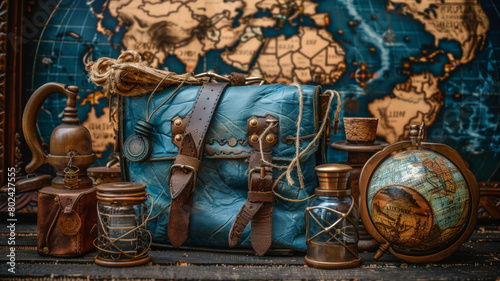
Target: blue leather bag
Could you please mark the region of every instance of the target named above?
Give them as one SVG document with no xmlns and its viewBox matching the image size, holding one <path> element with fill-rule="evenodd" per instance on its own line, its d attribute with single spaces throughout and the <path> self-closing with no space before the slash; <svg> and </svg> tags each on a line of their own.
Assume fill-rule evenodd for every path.
<svg viewBox="0 0 500 281">
<path fill-rule="evenodd" d="M 197 182 L 193 192 L 189 230 L 184 246 L 224 249 L 228 248 L 228 235 L 239 209 L 245 202 L 248 196 L 249 159 L 252 150 L 247 133 L 248 120 L 253 116 L 272 116 L 278 120 L 277 133 L 277 142 L 272 149 L 272 163 L 281 166 L 288 166 L 297 153 L 295 144 L 297 132 L 297 124 L 300 112 L 300 101 L 299 88 L 295 86 L 275 85 L 262 85 L 260 86 L 232 86 L 227 88 L 221 97 L 207 132 L 205 149 L 197 175 Z M 175 88 L 168 88 L 156 92 L 149 103 L 149 113 L 159 107 L 148 123 L 153 124 L 149 138 L 151 153 L 148 159 L 142 162 L 129 161 L 123 154 L 125 140 L 134 134 L 134 129 L 138 120 L 146 118 L 146 110 L 150 95 L 146 94 L 138 97 L 123 97 L 121 101 L 120 124 L 120 139 L 122 154 L 122 170 L 127 181 L 140 182 L 147 185 L 147 191 L 151 196 L 154 203 L 147 201 L 154 217 L 171 202 L 171 193 L 169 189 L 169 171 L 180 149 L 175 145 L 174 121 L 190 115 L 201 86 L 186 86 L 180 88 L 178 92 L 162 106 L 159 106 L 171 95 Z M 304 217 L 304 211 L 310 200 L 301 200 L 313 195 L 317 182 L 314 167 L 322 162 L 321 153 L 324 140 L 317 140 L 311 144 L 314 135 L 318 133 L 321 125 L 320 98 L 322 88 L 303 85 L 303 110 L 300 125 L 300 153 L 311 143 L 310 149 L 300 158 L 300 166 L 303 177 L 304 188 L 300 188 L 297 168 L 290 173 L 294 184 L 290 185 L 285 176 L 276 184 L 274 191 L 277 195 L 274 201 L 274 209 L 272 213 L 272 249 L 292 249 L 302 251 L 306 251 Z M 169 211 L 167 207 L 161 214 L 147 225 L 152 234 L 154 244 L 170 244 L 167 234 Z M 250 224 L 242 233 L 236 248 L 251 248 L 250 237 L 251 229 Z M 285 170 L 273 169 L 275 181 Z M 293 203 L 290 199 L 299 201 Z"/>
</svg>

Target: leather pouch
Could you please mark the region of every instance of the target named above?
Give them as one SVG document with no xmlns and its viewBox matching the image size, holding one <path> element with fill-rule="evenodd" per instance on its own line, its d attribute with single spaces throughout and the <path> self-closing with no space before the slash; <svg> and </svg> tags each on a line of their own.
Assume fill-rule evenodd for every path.
<svg viewBox="0 0 500 281">
<path fill-rule="evenodd" d="M 94 187 L 85 189 L 57 189 L 50 186 L 39 189 L 38 200 L 37 237 L 37 249 L 39 254 L 44 255 L 60 257 L 75 257 L 80 256 L 94 248 L 93 241 L 96 237 L 92 230 L 97 222 L 97 207 L 96 190 Z"/>
</svg>

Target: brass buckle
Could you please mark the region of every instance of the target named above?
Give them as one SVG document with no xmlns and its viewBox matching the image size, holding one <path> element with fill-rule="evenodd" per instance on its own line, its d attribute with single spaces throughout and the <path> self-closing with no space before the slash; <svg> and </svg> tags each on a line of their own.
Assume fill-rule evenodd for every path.
<svg viewBox="0 0 500 281">
<path fill-rule="evenodd" d="M 245 84 L 248 85 L 253 84 L 257 84 L 262 85 L 266 83 L 265 79 L 261 77 L 246 77 L 245 80 L 246 81 Z"/>
<path fill-rule="evenodd" d="M 220 75 L 216 73 L 209 71 L 194 75 L 195 78 L 199 78 L 208 77 L 212 79 L 217 79 L 226 82 L 231 82 L 231 79 L 227 76 Z M 246 77 L 245 80 L 245 84 L 247 85 L 254 84 L 264 85 L 266 82 L 263 77 Z"/>
<path fill-rule="evenodd" d="M 193 172 L 193 184 L 192 188 L 191 193 L 194 193 L 195 188 L 196 190 L 197 180 L 197 175 L 198 171 L 193 167 L 189 165 L 179 164 L 172 164 L 169 170 L 168 181 L 169 183 L 171 178 L 173 170 L 176 168 L 180 168 L 184 170 L 189 170 Z"/>
<path fill-rule="evenodd" d="M 228 77 L 220 75 L 216 73 L 209 71 L 208 72 L 204 72 L 199 74 L 194 75 L 195 78 L 200 78 L 204 77 L 215 78 L 221 80 L 225 82 L 230 82 L 230 79 Z"/>
</svg>

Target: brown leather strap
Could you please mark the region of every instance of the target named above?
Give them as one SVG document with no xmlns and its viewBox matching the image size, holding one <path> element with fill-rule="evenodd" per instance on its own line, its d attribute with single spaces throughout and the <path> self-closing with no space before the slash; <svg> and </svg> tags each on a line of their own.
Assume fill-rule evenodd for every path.
<svg viewBox="0 0 500 281">
<path fill-rule="evenodd" d="M 251 178 L 252 183 L 250 192 L 255 193 L 260 193 L 266 197 L 265 201 L 259 209 L 254 215 L 251 221 L 251 241 L 252 247 L 256 252 L 257 255 L 261 256 L 265 254 L 272 244 L 272 215 L 273 209 L 274 195 L 272 191 L 273 179 L 273 173 L 271 172 L 266 173 L 263 179 L 259 173 L 252 173 Z M 265 196 L 270 193 L 273 194 L 273 196 Z"/>
<path fill-rule="evenodd" d="M 265 254 L 272 244 L 272 214 L 273 210 L 274 194 L 272 190 L 273 182 L 273 174 L 271 169 L 266 167 L 262 160 L 262 154 L 267 162 L 272 162 L 272 148 L 277 142 L 277 126 L 269 130 L 267 134 L 273 137 L 264 136 L 261 153 L 259 144 L 252 136 L 260 136 L 266 129 L 270 125 L 278 121 L 278 120 L 269 115 L 265 117 L 251 117 L 247 123 L 247 131 L 249 142 L 253 149 L 251 154 L 249 168 L 249 193 L 246 201 L 238 213 L 233 224 L 229 234 L 229 246 L 234 247 L 237 243 L 247 225 L 251 220 L 251 244 L 257 255 L 261 256 Z"/>
<path fill-rule="evenodd" d="M 198 170 L 199 166 L 200 166 L 201 162 L 198 158 L 186 155 L 178 154 L 174 163 L 178 163 L 176 164 L 182 163 L 182 165 L 190 166 L 196 170 Z"/>
<path fill-rule="evenodd" d="M 246 79 L 244 74 L 240 73 L 238 73 L 234 72 L 230 74 L 229 77 L 231 85 L 236 86 L 244 86 L 246 83 Z"/>
<path fill-rule="evenodd" d="M 273 202 L 269 203 L 263 203 L 263 205 L 257 213 L 253 216 L 251 224 L 251 241 L 252 247 L 255 251 L 258 256 L 263 256 L 268 250 L 271 246 L 272 242 L 272 222 L 273 206 Z"/>
<path fill-rule="evenodd" d="M 228 83 L 206 83 L 201 88 L 192 110 L 191 115 L 185 129 L 178 155 L 170 171 L 170 175 L 169 183 L 172 199 L 169 218 L 168 229 L 168 236 L 171 243 L 175 248 L 180 247 L 187 238 L 191 208 L 192 198 L 191 194 L 195 186 L 198 169 L 203 152 L 204 142 L 210 123 L 220 98 Z"/>
<path fill-rule="evenodd" d="M 274 192 L 270 191 L 271 192 L 263 192 L 257 191 L 259 192 L 253 191 L 249 191 L 248 194 L 248 201 L 253 202 L 274 202 Z"/>
<path fill-rule="evenodd" d="M 246 227 L 251 220 L 264 203 L 260 202 L 252 202 L 247 200 L 241 208 L 238 213 L 234 221 L 229 234 L 229 246 L 232 247 L 236 246 L 237 243 Z"/>
</svg>

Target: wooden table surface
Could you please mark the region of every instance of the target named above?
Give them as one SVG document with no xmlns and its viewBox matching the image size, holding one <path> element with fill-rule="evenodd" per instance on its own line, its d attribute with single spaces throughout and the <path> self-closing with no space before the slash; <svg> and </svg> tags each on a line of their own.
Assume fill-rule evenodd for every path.
<svg viewBox="0 0 500 281">
<path fill-rule="evenodd" d="M 14 274 L 8 272 L 8 231 L 6 227 L 7 218 L 0 218 L 0 280 L 28 279 L 33 280 L 87 280 L 91 279 L 106 280 L 172 279 L 181 280 L 353 280 L 416 280 L 500 280 L 500 231 L 499 222 L 480 222 L 470 240 L 450 257 L 442 262 L 425 264 L 412 264 L 402 261 L 388 254 L 384 255 L 378 262 L 373 259 L 373 253 L 360 253 L 362 264 L 360 268 L 339 270 L 323 270 L 305 267 L 303 254 L 287 255 L 273 255 L 260 257 L 247 253 L 226 253 L 198 250 L 173 250 L 161 248 L 153 248 L 150 252 L 152 261 L 148 265 L 129 268 L 109 268 L 96 265 L 93 261 L 95 251 L 78 258 L 65 258 L 43 257 L 36 253 L 36 220 L 31 217 L 19 218 L 16 227 L 16 265 Z"/>
</svg>

